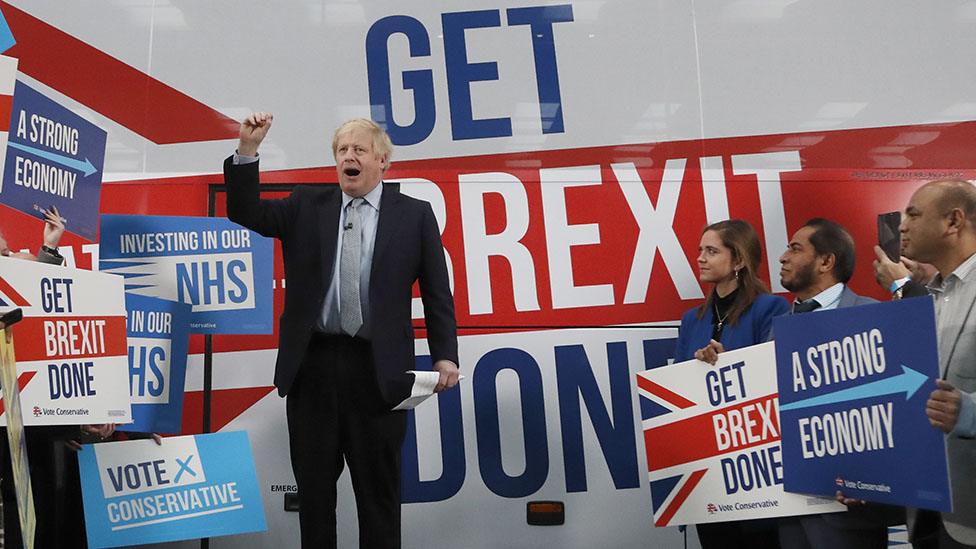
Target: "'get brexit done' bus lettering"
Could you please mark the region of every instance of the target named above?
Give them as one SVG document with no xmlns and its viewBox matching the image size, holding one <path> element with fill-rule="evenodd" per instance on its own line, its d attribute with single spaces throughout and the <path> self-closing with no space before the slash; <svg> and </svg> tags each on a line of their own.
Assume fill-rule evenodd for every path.
<svg viewBox="0 0 976 549">
<path fill-rule="evenodd" d="M 366 37 L 366 55 L 369 96 L 373 119 L 384 124 L 395 145 L 411 145 L 424 141 L 433 131 L 436 120 L 434 70 L 430 68 L 405 70 L 391 69 L 391 38 L 399 34 L 406 38 L 410 59 L 431 57 L 430 33 L 420 20 L 406 15 L 394 15 L 380 19 L 371 26 Z M 441 17 L 443 47 L 452 137 L 454 141 L 513 136 L 511 117 L 476 118 L 472 96 L 472 83 L 501 80 L 498 60 L 469 62 L 470 42 L 491 34 L 497 41 L 502 25 L 501 9 L 443 13 Z M 537 98 L 543 134 L 565 132 L 558 75 L 554 30 L 557 24 L 573 22 L 574 18 L 571 4 L 512 8 L 504 10 L 507 27 L 522 27 L 531 37 L 531 52 L 525 51 L 523 59 L 534 59 Z M 394 110 L 392 73 L 399 73 L 402 89 L 412 92 L 412 109 Z M 412 118 L 411 122 L 402 125 L 398 122 Z"/>
</svg>

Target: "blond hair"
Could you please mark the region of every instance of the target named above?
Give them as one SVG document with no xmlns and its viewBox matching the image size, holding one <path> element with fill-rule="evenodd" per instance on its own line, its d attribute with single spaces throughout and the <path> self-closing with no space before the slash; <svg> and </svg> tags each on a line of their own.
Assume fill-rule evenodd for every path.
<svg viewBox="0 0 976 549">
<path fill-rule="evenodd" d="M 341 135 L 357 129 L 363 130 L 369 132 L 372 138 L 373 150 L 377 155 L 386 158 L 386 167 L 389 167 L 390 161 L 392 159 L 393 145 L 390 138 L 383 128 L 370 119 L 361 118 L 357 118 L 346 121 L 338 127 L 334 134 L 332 144 L 332 150 L 335 157 L 337 150 L 338 140 Z"/>
</svg>

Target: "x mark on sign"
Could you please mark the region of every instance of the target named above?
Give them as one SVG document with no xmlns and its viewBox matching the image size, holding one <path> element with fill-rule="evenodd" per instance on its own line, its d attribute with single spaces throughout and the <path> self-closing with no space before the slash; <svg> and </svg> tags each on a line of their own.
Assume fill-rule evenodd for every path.
<svg viewBox="0 0 976 549">
<path fill-rule="evenodd" d="M 195 472 L 189 466 L 190 462 L 194 459 L 194 455 L 190 454 L 184 461 L 176 457 L 176 461 L 179 467 L 179 471 L 177 473 L 174 478 L 174 483 L 178 483 L 183 473 L 186 472 L 195 478 L 197 476 Z"/>
</svg>

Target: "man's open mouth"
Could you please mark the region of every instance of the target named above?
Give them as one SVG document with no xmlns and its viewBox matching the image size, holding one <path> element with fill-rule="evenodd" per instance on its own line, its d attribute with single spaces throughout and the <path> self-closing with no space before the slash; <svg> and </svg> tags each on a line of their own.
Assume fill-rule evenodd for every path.
<svg viewBox="0 0 976 549">
<path fill-rule="evenodd" d="M 348 176 L 353 177 L 358 176 L 361 172 L 361 170 L 357 168 L 352 167 L 348 167 L 343 170 L 343 173 Z"/>
</svg>

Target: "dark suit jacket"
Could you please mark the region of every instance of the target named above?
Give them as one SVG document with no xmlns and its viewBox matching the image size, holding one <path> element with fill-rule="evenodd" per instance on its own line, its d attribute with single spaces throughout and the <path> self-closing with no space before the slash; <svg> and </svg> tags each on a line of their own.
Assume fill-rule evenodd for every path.
<svg viewBox="0 0 976 549">
<path fill-rule="evenodd" d="M 455 313 L 443 249 L 436 220 L 429 204 L 399 193 L 396 185 L 384 184 L 370 276 L 368 319 L 370 323 L 372 355 L 376 375 L 385 400 L 394 405 L 407 396 L 412 379 L 405 371 L 416 368 L 411 313 L 412 286 L 419 279 L 432 360 L 458 361 Z M 318 324 L 335 262 L 337 235 L 342 195 L 338 186 L 299 186 L 288 197 L 280 200 L 260 200 L 258 162 L 234 166 L 231 156 L 224 164 L 229 219 L 265 236 L 280 238 L 287 281 L 284 310 L 279 322 L 279 347 L 274 382 L 281 396 L 287 394 L 300 368 L 312 335 Z"/>
</svg>

